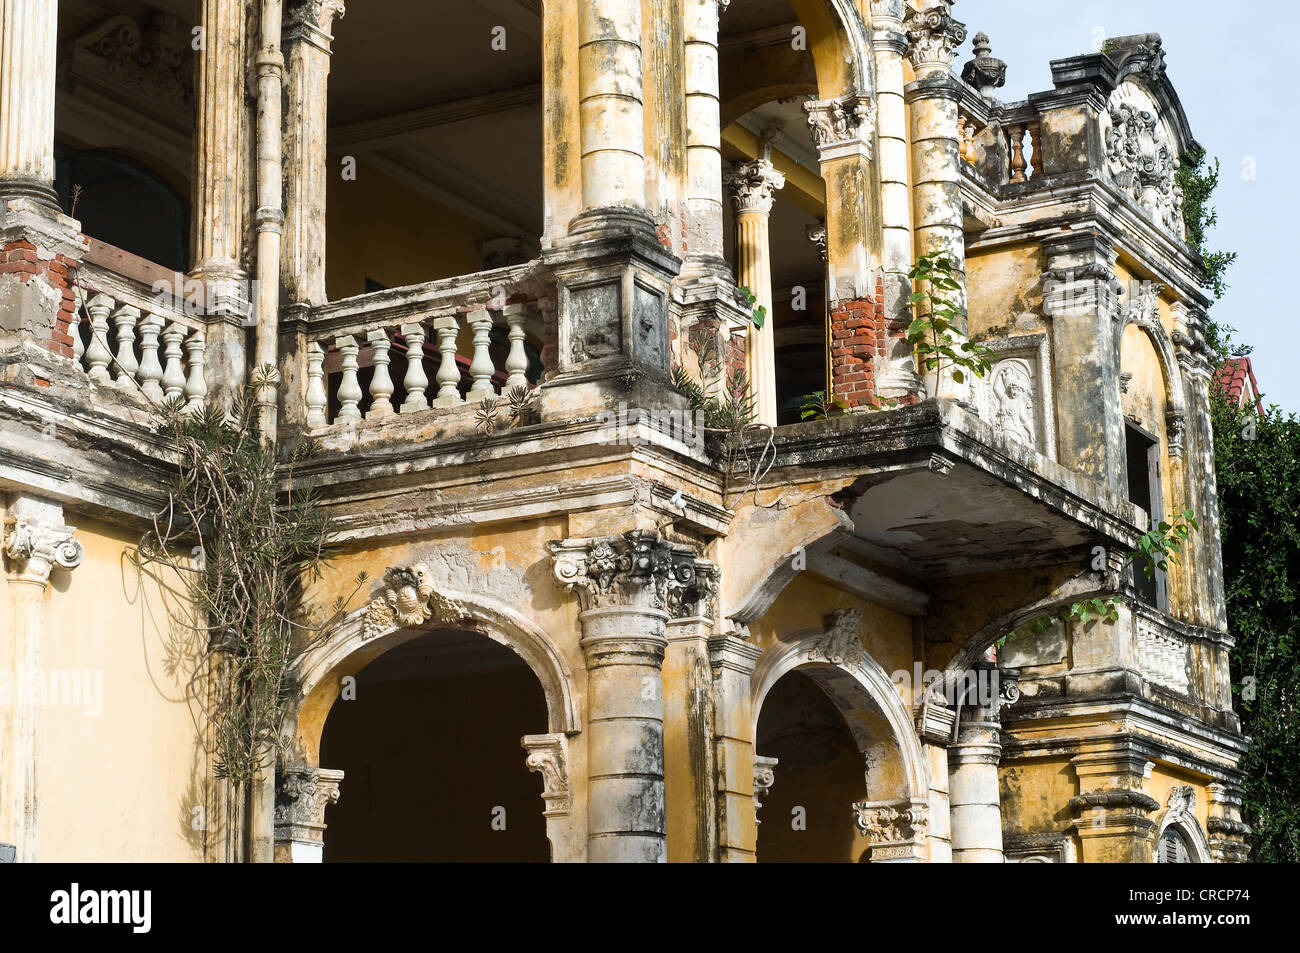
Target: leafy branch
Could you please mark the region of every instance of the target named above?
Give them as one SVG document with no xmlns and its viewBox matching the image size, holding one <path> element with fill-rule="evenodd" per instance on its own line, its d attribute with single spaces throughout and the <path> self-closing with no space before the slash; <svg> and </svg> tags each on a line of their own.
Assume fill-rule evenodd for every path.
<svg viewBox="0 0 1300 953">
<path fill-rule="evenodd" d="M 1154 578 L 1156 571 L 1165 572 L 1171 562 L 1175 562 L 1193 531 L 1200 529 L 1192 509 L 1185 509 L 1171 522 L 1162 520 L 1140 538 L 1135 549 L 1129 553 L 1120 571 L 1125 572 L 1135 564 L 1140 565 L 1147 579 Z M 1118 611 L 1121 601 L 1118 597 L 1094 598 L 1073 602 L 1055 613 L 1049 613 L 1036 617 L 1013 630 L 997 642 L 998 648 L 1013 639 L 1040 633 L 1051 627 L 1059 621 L 1067 623 L 1075 620 L 1085 625 L 1095 620 L 1103 620 L 1109 623 L 1118 622 Z"/>
<path fill-rule="evenodd" d="M 935 374 L 935 397 L 945 368 L 951 368 L 951 379 L 958 384 L 964 383 L 967 372 L 981 379 L 991 368 L 992 349 L 976 342 L 958 341 L 952 332 L 967 313 L 951 295 L 962 290 L 953 273 L 953 263 L 948 256 L 937 253 L 919 257 L 909 275 L 917 288 L 909 298 L 918 311 L 907 332 L 907 337 L 924 369 Z"/>
</svg>

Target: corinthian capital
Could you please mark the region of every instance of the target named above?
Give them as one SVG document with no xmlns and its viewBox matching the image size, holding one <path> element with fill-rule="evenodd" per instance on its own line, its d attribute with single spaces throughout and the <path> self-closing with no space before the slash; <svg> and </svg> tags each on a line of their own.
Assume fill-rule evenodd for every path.
<svg viewBox="0 0 1300 953">
<path fill-rule="evenodd" d="M 754 212 L 771 213 L 775 192 L 783 188 L 785 183 L 785 175 L 776 170 L 770 160 L 761 157 L 753 160 L 735 164 L 730 172 L 723 176 L 736 212 Z"/>
<path fill-rule="evenodd" d="M 553 556 L 553 569 L 557 580 L 578 594 L 583 610 L 598 608 L 633 607 L 676 611 L 683 591 L 695 591 L 703 587 L 703 581 L 697 578 L 697 559 L 693 546 L 665 540 L 649 530 L 634 530 L 617 537 L 566 540 L 547 544 Z"/>
<path fill-rule="evenodd" d="M 858 148 L 870 158 L 870 142 L 874 130 L 875 106 L 869 95 L 850 94 L 836 99 L 808 102 L 803 105 L 814 143 L 818 148 L 823 160 L 833 158 L 846 147 Z"/>
<path fill-rule="evenodd" d="M 20 497 L 13 506 L 4 524 L 3 548 L 13 579 L 46 585 L 53 568 L 71 570 L 80 564 L 84 555 L 82 544 L 74 538 L 75 527 L 63 525 L 62 508 L 59 504 Z"/>
<path fill-rule="evenodd" d="M 911 800 L 892 802 L 854 802 L 853 807 L 858 828 L 871 844 L 871 861 L 920 860 L 929 827 L 929 806 L 925 801 Z"/>
<path fill-rule="evenodd" d="M 347 12 L 343 0 L 295 0 L 286 6 L 285 21 L 289 34 L 308 33 L 314 32 L 321 35 L 327 42 L 331 38 L 333 22 L 337 19 L 342 19 Z"/>
<path fill-rule="evenodd" d="M 275 798 L 274 823 L 276 840 L 321 844 L 325 826 L 324 817 L 326 808 L 339 800 L 344 771 L 315 768 L 300 765 L 281 768 Z"/>
<path fill-rule="evenodd" d="M 910 14 L 903 25 L 909 40 L 908 58 L 919 79 L 938 71 L 950 69 L 955 57 L 957 49 L 966 38 L 965 25 L 951 17 L 949 1 L 941 0 L 937 4 Z"/>
</svg>

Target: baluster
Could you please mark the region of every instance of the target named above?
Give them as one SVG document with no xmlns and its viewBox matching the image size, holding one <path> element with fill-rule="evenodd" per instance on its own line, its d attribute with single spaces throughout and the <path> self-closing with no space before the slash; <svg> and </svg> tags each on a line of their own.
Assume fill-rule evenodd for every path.
<svg viewBox="0 0 1300 953">
<path fill-rule="evenodd" d="M 188 359 L 189 375 L 184 388 L 184 395 L 187 399 L 185 413 L 194 413 L 202 410 L 207 393 L 207 386 L 205 377 L 206 345 L 205 336 L 202 330 L 195 330 L 190 333 L 184 344 Z"/>
<path fill-rule="evenodd" d="M 492 317 L 489 311 L 480 309 L 470 312 L 466 318 L 473 332 L 473 343 L 474 351 L 469 370 L 473 381 L 467 396 L 467 401 L 472 401 L 496 394 L 491 381 L 495 368 L 491 360 L 489 348 Z"/>
<path fill-rule="evenodd" d="M 1029 127 L 1032 151 L 1032 164 L 1029 177 L 1034 178 L 1041 174 L 1044 162 L 1042 153 L 1041 122 L 1035 121 Z"/>
<path fill-rule="evenodd" d="M 116 386 L 122 389 L 133 389 L 135 385 L 135 377 L 139 367 L 135 352 L 135 330 L 141 314 L 140 309 L 133 306 L 124 304 L 118 307 L 112 317 L 117 333 L 116 378 Z"/>
<path fill-rule="evenodd" d="M 159 336 L 163 329 L 165 322 L 160 316 L 150 314 L 140 323 L 141 345 L 141 359 L 138 372 L 142 391 L 152 401 L 161 401 L 163 397 L 163 389 L 160 383 L 163 376 L 163 369 L 159 359 Z"/>
<path fill-rule="evenodd" d="M 341 406 L 335 421 L 358 421 L 363 418 L 359 408 L 359 403 L 363 396 L 358 379 L 358 356 L 359 346 L 353 336 L 345 335 L 336 338 L 335 345 L 342 357 L 342 376 L 338 391 L 338 396 Z"/>
<path fill-rule="evenodd" d="M 86 353 L 86 359 L 88 363 L 88 373 L 91 380 L 98 383 L 108 383 L 112 380 L 107 367 L 113 358 L 107 343 L 109 315 L 114 305 L 113 299 L 106 294 L 96 294 L 90 300 L 87 306 L 91 321 L 91 338 Z"/>
<path fill-rule="evenodd" d="M 426 395 L 426 391 L 429 382 L 423 366 L 423 350 L 427 332 L 421 323 L 402 324 L 402 331 L 407 347 L 407 370 L 404 380 L 407 395 L 399 410 L 402 414 L 428 409 L 429 405 Z"/>
<path fill-rule="evenodd" d="M 69 334 L 72 340 L 74 363 L 78 369 L 83 369 L 84 346 L 80 334 L 80 329 L 82 310 L 85 304 L 84 295 L 81 288 L 78 284 L 74 289 L 74 310 L 69 322 Z"/>
<path fill-rule="evenodd" d="M 1011 172 L 1009 183 L 1021 183 L 1026 181 L 1025 171 L 1026 165 L 1023 149 L 1023 139 L 1025 128 L 1021 123 L 1009 127 L 1008 132 L 1012 153 L 1010 166 Z"/>
<path fill-rule="evenodd" d="M 959 124 L 961 132 L 961 138 L 959 146 L 960 157 L 973 167 L 977 158 L 975 151 L 973 139 L 976 129 L 973 121 L 968 117 L 959 117 Z"/>
<path fill-rule="evenodd" d="M 324 351 L 319 343 L 313 342 L 307 345 L 307 373 L 308 381 L 306 393 L 306 405 L 307 409 L 306 422 L 308 427 L 313 428 L 328 426 L 326 411 L 328 400 L 324 382 Z"/>
<path fill-rule="evenodd" d="M 434 326 L 441 358 L 436 377 L 439 388 L 437 396 L 433 403 L 437 406 L 455 406 L 465 402 L 459 393 L 460 371 L 456 361 L 459 321 L 456 314 L 435 318 Z"/>
<path fill-rule="evenodd" d="M 509 375 L 505 387 L 507 391 L 517 386 L 528 387 L 527 373 L 528 361 L 524 346 L 525 334 L 524 327 L 526 320 L 525 305 L 516 303 L 504 306 L 502 313 L 509 328 L 510 350 L 505 362 L 505 369 Z"/>
<path fill-rule="evenodd" d="M 186 380 L 182 360 L 182 352 L 181 343 L 187 330 L 184 325 L 173 322 L 166 327 L 162 334 L 164 349 L 165 367 L 161 383 L 164 390 L 164 399 L 170 401 L 183 397 Z"/>
<path fill-rule="evenodd" d="M 373 349 L 374 372 L 370 384 L 371 406 L 366 415 L 367 419 L 389 415 L 393 413 L 391 398 L 395 389 L 389 371 L 391 343 L 386 332 L 382 329 L 368 332 L 367 339 Z"/>
</svg>

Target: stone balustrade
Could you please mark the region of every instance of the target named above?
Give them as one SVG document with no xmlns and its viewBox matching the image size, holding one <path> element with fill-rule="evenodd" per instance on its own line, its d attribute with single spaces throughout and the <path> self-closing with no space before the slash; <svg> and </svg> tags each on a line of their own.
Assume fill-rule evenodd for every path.
<svg viewBox="0 0 1300 953">
<path fill-rule="evenodd" d="M 467 277 L 372 293 L 316 308 L 307 321 L 305 411 L 303 419 L 309 429 L 379 420 L 391 416 L 468 407 L 518 388 L 532 388 L 539 381 L 546 310 L 550 299 L 539 291 L 531 266 L 517 266 Z"/>
<path fill-rule="evenodd" d="M 968 89 L 958 106 L 958 151 L 963 163 L 962 170 L 994 188 L 1030 182 L 1042 174 L 1042 154 L 1041 124 L 1037 111 L 1029 103 L 1007 104 L 990 104 Z"/>
<path fill-rule="evenodd" d="M 1136 621 L 1137 661 L 1142 675 L 1151 683 L 1181 694 L 1188 694 L 1190 689 L 1189 668 L 1189 647 L 1186 641 L 1176 633 L 1164 629 L 1155 621 L 1140 617 Z"/>
<path fill-rule="evenodd" d="M 93 385 L 113 387 L 156 403 L 182 399 L 188 412 L 203 408 L 208 392 L 206 360 L 207 324 L 201 305 L 187 305 L 179 289 L 162 280 L 151 285 L 98 264 L 86 263 L 80 268 L 75 289 L 76 307 L 70 326 L 74 361 Z"/>
</svg>

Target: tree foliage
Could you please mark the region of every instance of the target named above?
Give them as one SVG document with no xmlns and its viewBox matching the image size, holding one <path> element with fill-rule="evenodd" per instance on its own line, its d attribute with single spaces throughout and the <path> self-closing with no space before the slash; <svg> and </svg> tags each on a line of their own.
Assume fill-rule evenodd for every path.
<svg viewBox="0 0 1300 953">
<path fill-rule="evenodd" d="M 1253 405 L 1242 409 L 1219 387 L 1211 399 L 1229 631 L 1237 641 L 1231 654 L 1234 700 L 1250 745 L 1243 760 L 1245 818 L 1253 828 L 1252 858 L 1262 862 L 1300 862 L 1300 760 L 1296 751 L 1300 733 L 1300 624 L 1296 616 L 1296 599 L 1300 578 L 1300 422 L 1294 414 L 1285 416 L 1275 405 L 1260 417 Z"/>
<path fill-rule="evenodd" d="M 1203 149 L 1195 149 L 1183 155 L 1176 173 L 1176 181 L 1183 193 L 1183 213 L 1188 244 L 1201 256 L 1205 273 L 1202 285 L 1217 299 L 1222 298 L 1228 288 L 1225 278 L 1227 270 L 1237 257 L 1237 252 L 1210 251 L 1207 245 L 1207 232 L 1218 220 L 1218 212 L 1209 202 L 1220 181 L 1220 164 L 1217 158 L 1209 162 Z"/>
</svg>

